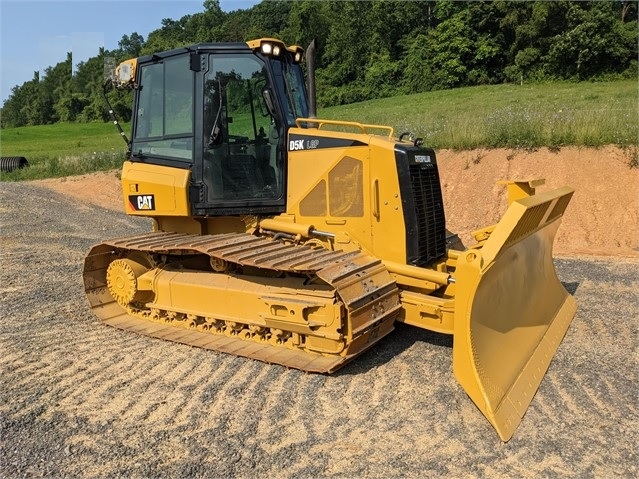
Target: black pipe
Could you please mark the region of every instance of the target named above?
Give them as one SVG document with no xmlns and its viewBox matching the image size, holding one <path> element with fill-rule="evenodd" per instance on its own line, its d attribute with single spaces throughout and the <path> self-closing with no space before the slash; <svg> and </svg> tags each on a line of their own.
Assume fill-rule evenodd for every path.
<svg viewBox="0 0 639 479">
<path fill-rule="evenodd" d="M 20 169 L 29 166 L 27 159 L 23 157 L 0 157 L 0 171 L 5 172 L 10 172 L 16 169 Z"/>
</svg>

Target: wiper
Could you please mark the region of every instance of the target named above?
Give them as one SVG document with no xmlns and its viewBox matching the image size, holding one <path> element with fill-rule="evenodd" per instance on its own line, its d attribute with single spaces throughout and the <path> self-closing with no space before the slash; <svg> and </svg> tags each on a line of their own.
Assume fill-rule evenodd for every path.
<svg viewBox="0 0 639 479">
<path fill-rule="evenodd" d="M 219 104 L 218 109 L 209 138 L 207 146 L 209 149 L 219 144 L 221 129 L 219 122 L 221 116 L 222 108 L 222 101 L 223 99 L 221 82 L 218 78 Z"/>
</svg>

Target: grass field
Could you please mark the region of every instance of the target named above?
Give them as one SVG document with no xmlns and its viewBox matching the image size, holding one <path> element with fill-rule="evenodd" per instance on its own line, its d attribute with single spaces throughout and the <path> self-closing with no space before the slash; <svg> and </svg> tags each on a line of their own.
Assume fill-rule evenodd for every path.
<svg viewBox="0 0 639 479">
<path fill-rule="evenodd" d="M 408 131 L 425 140 L 425 144 L 437 148 L 469 149 L 498 147 L 530 149 L 545 146 L 556 148 L 569 145 L 600 146 L 611 144 L 636 150 L 639 139 L 638 90 L 636 80 L 594 83 L 563 83 L 524 85 L 499 85 L 463 88 L 375 100 L 344 106 L 320 109 L 318 117 L 392 126 L 396 135 Z M 30 168 L 2 175 L 2 180 L 15 180 L 65 176 L 120 167 L 126 147 L 114 125 L 109 123 L 71 124 L 60 124 L 6 129 L 0 130 L 0 152 L 2 156 L 24 156 L 29 160 Z M 125 124 L 123 128 L 128 136 L 130 126 Z"/>
<path fill-rule="evenodd" d="M 2 180 L 17 180 L 67 176 L 117 168 L 121 166 L 127 146 L 112 123 L 59 123 L 52 125 L 45 125 L 4 129 L 0 130 L 0 152 L 2 156 L 25 156 L 31 167 L 9 173 L 2 173 Z M 123 125 L 124 131 L 129 135 L 130 125 Z"/>
<path fill-rule="evenodd" d="M 571 145 L 588 146 L 618 145 L 622 147 L 637 145 L 639 126 L 638 101 L 638 86 L 636 80 L 594 83 L 563 83 L 524 85 L 509 84 L 463 88 L 372 101 L 323 110 L 322 116 L 346 120 L 389 125 L 394 126 L 396 135 L 407 130 L 424 139 L 426 144 L 435 148 L 471 149 L 481 147 L 534 148 L 543 146 L 558 147 Z"/>
</svg>

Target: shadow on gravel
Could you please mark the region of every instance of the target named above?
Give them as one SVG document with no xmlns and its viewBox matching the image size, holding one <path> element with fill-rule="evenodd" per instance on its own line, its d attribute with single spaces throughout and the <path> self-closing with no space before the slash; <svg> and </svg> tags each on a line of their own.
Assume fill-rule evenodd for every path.
<svg viewBox="0 0 639 479">
<path fill-rule="evenodd" d="M 333 375 L 337 376 L 346 375 L 354 375 L 366 372 L 389 362 L 402 353 L 407 350 L 416 343 L 427 343 L 435 348 L 433 349 L 444 348 L 451 351 L 442 351 L 442 354 L 447 354 L 452 355 L 453 338 L 452 335 L 441 334 L 407 325 L 400 323 L 395 323 L 395 330 L 372 347 L 360 356 L 356 357 Z"/>
<path fill-rule="evenodd" d="M 567 290 L 570 295 L 574 296 L 580 284 L 579 282 L 562 282 L 562 284 L 566 290 Z"/>
</svg>

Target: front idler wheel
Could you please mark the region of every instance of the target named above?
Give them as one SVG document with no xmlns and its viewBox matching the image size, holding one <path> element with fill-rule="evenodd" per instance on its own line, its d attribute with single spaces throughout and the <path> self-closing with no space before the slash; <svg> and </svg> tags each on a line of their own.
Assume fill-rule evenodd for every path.
<svg viewBox="0 0 639 479">
<path fill-rule="evenodd" d="M 135 261 L 128 259 L 116 259 L 110 263 L 107 269 L 106 276 L 107 288 L 114 299 L 123 307 L 127 307 L 134 302 L 145 302 L 152 300 L 152 294 L 148 291 L 140 291 L 138 288 L 137 279 L 142 275 L 148 271 L 148 268 Z"/>
</svg>

